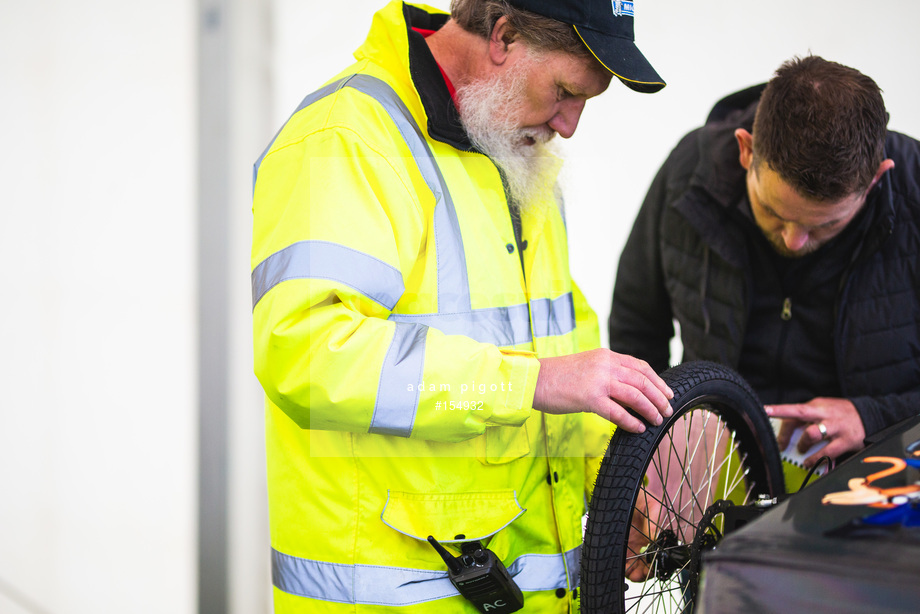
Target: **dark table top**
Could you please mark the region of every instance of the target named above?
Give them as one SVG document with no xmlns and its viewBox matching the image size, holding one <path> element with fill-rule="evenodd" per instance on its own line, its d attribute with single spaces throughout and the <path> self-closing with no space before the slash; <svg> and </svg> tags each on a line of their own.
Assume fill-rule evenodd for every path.
<svg viewBox="0 0 920 614">
<path fill-rule="evenodd" d="M 765 612 L 920 612 L 920 526 L 909 526 L 920 517 L 920 470 L 911 463 L 920 465 L 920 416 L 879 433 L 864 450 L 780 503 L 755 520 L 726 536 L 713 551 L 704 554 L 702 583 L 696 611 L 708 614 L 748 611 Z"/>
</svg>

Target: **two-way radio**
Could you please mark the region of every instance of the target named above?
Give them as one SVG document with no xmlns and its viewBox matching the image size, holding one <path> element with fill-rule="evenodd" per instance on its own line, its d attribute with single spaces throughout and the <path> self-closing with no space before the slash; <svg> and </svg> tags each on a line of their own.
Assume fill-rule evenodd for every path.
<svg viewBox="0 0 920 614">
<path fill-rule="evenodd" d="M 501 561 L 493 552 L 483 547 L 479 541 L 462 542 L 461 547 L 462 555 L 458 558 L 453 556 L 439 543 L 432 536 L 428 536 L 428 540 L 448 566 L 449 579 L 463 597 L 472 602 L 482 614 L 504 614 L 514 612 L 522 608 L 524 603 L 522 591 L 518 587 Z"/>
</svg>

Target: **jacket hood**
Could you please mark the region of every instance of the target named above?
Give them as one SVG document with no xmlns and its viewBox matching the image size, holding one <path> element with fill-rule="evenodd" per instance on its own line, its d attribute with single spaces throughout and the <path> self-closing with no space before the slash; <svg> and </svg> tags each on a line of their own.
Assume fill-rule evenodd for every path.
<svg viewBox="0 0 920 614">
<path fill-rule="evenodd" d="M 672 205 L 702 236 L 707 237 L 707 246 L 735 267 L 744 266 L 746 256 L 743 243 L 734 231 L 732 219 L 737 213 L 737 206 L 745 196 L 745 169 L 740 165 L 738 146 L 733 132 L 738 128 L 752 129 L 754 115 L 762 86 L 757 86 L 726 97 L 717 103 L 710 113 L 706 124 L 694 131 L 677 147 L 678 155 L 685 158 L 688 163 L 689 180 L 674 176 L 674 188 L 684 192 Z"/>
<path fill-rule="evenodd" d="M 699 149 L 699 163 L 694 172 L 690 185 L 700 187 L 710 194 L 723 207 L 734 207 L 744 196 L 745 183 L 743 179 L 746 172 L 739 162 L 739 153 L 734 132 L 739 127 L 752 132 L 755 112 L 760 96 L 766 84 L 760 84 L 725 97 L 716 104 L 711 111 L 704 126 L 699 131 L 698 145 Z"/>
</svg>

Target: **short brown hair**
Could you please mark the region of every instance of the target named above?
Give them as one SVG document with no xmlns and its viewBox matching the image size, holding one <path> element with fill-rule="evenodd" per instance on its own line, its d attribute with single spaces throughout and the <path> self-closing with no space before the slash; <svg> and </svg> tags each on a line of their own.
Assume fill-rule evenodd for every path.
<svg viewBox="0 0 920 614">
<path fill-rule="evenodd" d="M 851 68 L 813 56 L 788 60 L 778 69 L 761 96 L 754 122 L 754 165 L 765 163 L 801 195 L 825 202 L 834 202 L 850 195 L 867 189 L 883 159 L 888 117 L 878 85 L 870 78 Z"/>
<path fill-rule="evenodd" d="M 451 18 L 465 30 L 488 39 L 496 23 L 502 16 L 507 16 L 509 24 L 527 44 L 537 50 L 546 52 L 560 51 L 587 58 L 594 58 L 590 51 L 578 35 L 573 26 L 532 12 L 514 7 L 505 0 L 451 0 Z"/>
</svg>

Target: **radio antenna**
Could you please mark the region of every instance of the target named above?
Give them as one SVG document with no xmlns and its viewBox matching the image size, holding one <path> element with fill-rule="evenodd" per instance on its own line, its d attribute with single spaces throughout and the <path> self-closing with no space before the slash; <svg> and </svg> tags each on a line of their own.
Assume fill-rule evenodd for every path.
<svg viewBox="0 0 920 614">
<path fill-rule="evenodd" d="M 459 560 L 448 552 L 439 542 L 437 542 L 433 536 L 429 535 L 427 539 L 447 565 L 449 570 L 454 574 L 458 573 L 462 570 L 462 566 Z"/>
</svg>

